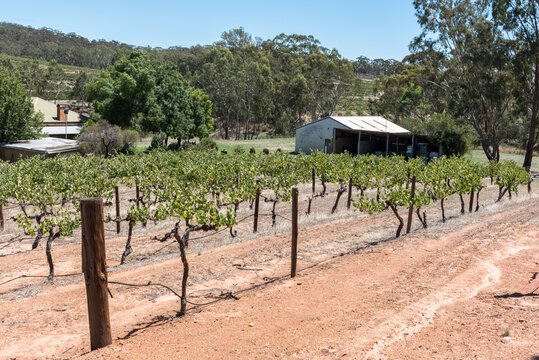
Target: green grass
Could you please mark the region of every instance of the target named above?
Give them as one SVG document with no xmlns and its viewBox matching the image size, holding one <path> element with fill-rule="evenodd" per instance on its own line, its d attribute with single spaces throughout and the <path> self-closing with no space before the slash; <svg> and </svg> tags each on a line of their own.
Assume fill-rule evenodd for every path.
<svg viewBox="0 0 539 360">
<path fill-rule="evenodd" d="M 480 163 L 484 164 L 488 163 L 488 161 L 483 150 L 479 149 L 473 149 L 468 151 L 464 156 L 465 158 L 469 158 Z M 517 154 L 513 153 L 501 152 L 500 155 L 500 160 L 513 160 L 517 162 L 517 163 L 521 165 L 524 159 L 524 155 Z M 539 158 L 535 157 L 532 161 L 531 172 L 539 172 Z"/>
<path fill-rule="evenodd" d="M 270 151 L 274 151 L 278 149 L 288 152 L 295 151 L 295 138 L 263 138 L 265 139 L 241 140 L 215 140 L 220 150 L 225 150 L 229 153 L 233 151 L 236 146 L 239 146 L 248 152 L 253 146 L 257 152 L 261 152 L 265 148 L 269 149 Z"/>
</svg>

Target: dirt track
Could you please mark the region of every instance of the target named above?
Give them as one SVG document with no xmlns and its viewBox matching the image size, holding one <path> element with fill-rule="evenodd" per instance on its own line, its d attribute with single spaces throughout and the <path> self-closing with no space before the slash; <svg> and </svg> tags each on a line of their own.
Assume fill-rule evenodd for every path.
<svg viewBox="0 0 539 360">
<path fill-rule="evenodd" d="M 142 288 L 110 287 L 115 297 L 110 300 L 113 333 L 114 345 L 96 352 L 85 354 L 83 358 L 169 359 L 290 358 L 408 359 L 429 358 L 529 359 L 539 355 L 539 276 L 534 279 L 533 274 L 539 271 L 539 221 L 538 196 L 523 195 L 499 205 L 488 205 L 476 213 L 458 216 L 459 205 L 453 198 L 449 213 L 455 216 L 445 224 L 439 222 L 436 208 L 428 209 L 431 226 L 425 230 L 417 228 L 409 235 L 397 240 L 393 239 L 395 223 L 391 214 L 384 213 L 370 218 L 340 209 L 341 215 L 328 222 L 306 218 L 300 234 L 300 269 L 335 255 L 352 252 L 302 272 L 294 279 L 285 279 L 240 295 L 240 300 L 228 300 L 190 311 L 190 315 L 180 319 L 173 317 L 179 307 L 178 299 L 161 288 Z M 2 358 L 36 358 L 49 357 L 70 358 L 89 351 L 83 282 L 80 276 L 57 280 L 53 286 L 34 279 L 23 279 L 0 287 L 0 353 Z M 190 256 L 193 273 L 189 290 L 193 302 L 204 302 L 223 292 L 246 288 L 272 277 L 285 274 L 288 268 L 289 236 L 284 230 L 283 235 L 267 234 L 241 242 L 209 248 L 193 243 Z M 159 258 L 152 258 L 111 271 L 110 280 L 143 283 L 149 281 L 178 285 L 181 274 L 177 252 L 171 252 Z M 28 252 L 3 258 L 0 263 L 3 279 L 22 271 L 44 272 L 42 254 Z M 57 248 L 54 255 L 60 260 L 58 273 L 78 271 L 80 245 L 68 243 Z M 115 265 L 123 239 L 106 241 L 110 265 Z M 493 188 L 485 192 L 484 203 L 492 204 Z M 135 251 L 151 253 L 156 246 L 140 247 Z M 238 228 L 240 235 L 249 229 Z"/>
</svg>

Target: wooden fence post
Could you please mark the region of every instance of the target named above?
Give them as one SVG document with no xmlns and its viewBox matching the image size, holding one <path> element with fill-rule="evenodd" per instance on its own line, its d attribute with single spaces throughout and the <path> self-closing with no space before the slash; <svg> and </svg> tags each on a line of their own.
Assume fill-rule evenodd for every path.
<svg viewBox="0 0 539 360">
<path fill-rule="evenodd" d="M 291 276 L 292 278 L 296 276 L 297 258 L 297 252 L 298 230 L 298 189 L 293 187 L 292 192 L 292 238 L 291 261 Z"/>
<path fill-rule="evenodd" d="M 407 234 L 410 232 L 411 228 L 413 213 L 413 207 L 414 207 L 413 203 L 415 195 L 416 176 L 413 176 L 412 178 L 411 189 L 411 199 L 412 203 L 410 205 L 408 215 L 406 232 Z"/>
<path fill-rule="evenodd" d="M 1 201 L 0 203 L 0 231 L 4 231 L 5 229 L 5 223 L 4 218 L 3 205 Z"/>
<path fill-rule="evenodd" d="M 352 178 L 350 178 L 349 183 L 348 190 L 347 207 L 349 210 L 351 206 L 352 190 L 353 187 Z"/>
<path fill-rule="evenodd" d="M 120 203 L 119 186 L 115 186 L 115 197 L 116 217 L 116 230 L 117 234 L 119 234 L 121 230 L 120 217 L 121 216 L 120 211 Z"/>
<path fill-rule="evenodd" d="M 256 182 L 257 186 L 256 196 L 255 198 L 254 215 L 253 232 L 256 233 L 258 229 L 259 206 L 260 190 L 259 185 L 260 181 L 261 180 L 257 180 Z"/>
<path fill-rule="evenodd" d="M 108 299 L 107 274 L 105 251 L 104 218 L 103 213 L 103 202 L 101 198 L 81 199 L 82 239 L 82 270 L 84 274 L 86 288 L 91 347 L 92 351 L 111 344 L 112 342 Z"/>
</svg>

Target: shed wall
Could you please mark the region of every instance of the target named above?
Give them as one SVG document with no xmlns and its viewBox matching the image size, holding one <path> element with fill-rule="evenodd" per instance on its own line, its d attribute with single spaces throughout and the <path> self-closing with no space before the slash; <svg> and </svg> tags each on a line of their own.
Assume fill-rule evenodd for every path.
<svg viewBox="0 0 539 360">
<path fill-rule="evenodd" d="M 326 118 L 321 120 L 320 120 L 296 129 L 296 144 L 295 149 L 296 153 L 302 152 L 308 154 L 316 150 L 323 151 L 326 138 L 329 140 L 333 137 L 333 128 L 343 128 L 344 126 L 340 123 L 330 118 Z M 330 147 L 329 152 L 333 151 Z"/>
</svg>

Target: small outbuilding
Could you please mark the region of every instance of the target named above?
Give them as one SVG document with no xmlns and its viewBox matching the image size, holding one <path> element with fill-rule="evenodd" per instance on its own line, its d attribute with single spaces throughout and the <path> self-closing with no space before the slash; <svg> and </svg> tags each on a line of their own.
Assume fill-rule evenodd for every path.
<svg viewBox="0 0 539 360">
<path fill-rule="evenodd" d="M 330 116 L 296 128 L 296 144 L 295 149 L 296 153 L 302 152 L 308 154 L 317 150 L 326 153 L 341 153 L 345 151 L 355 155 L 363 154 L 387 155 L 392 154 L 405 155 L 412 157 L 418 153 L 418 142 L 424 140 L 398 125 L 380 116 Z M 419 143 L 419 149 L 422 153 L 424 146 L 426 151 L 426 143 Z"/>
<path fill-rule="evenodd" d="M 32 140 L 25 140 L 8 143 L 0 143 L 0 159 L 11 162 L 37 155 L 43 155 L 46 157 L 52 157 L 60 155 L 69 155 L 81 152 L 80 148 L 76 140 L 48 137 Z"/>
</svg>

